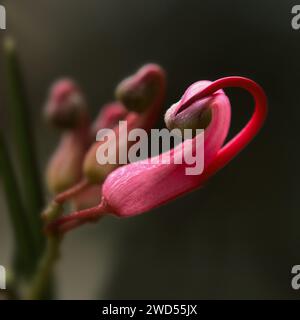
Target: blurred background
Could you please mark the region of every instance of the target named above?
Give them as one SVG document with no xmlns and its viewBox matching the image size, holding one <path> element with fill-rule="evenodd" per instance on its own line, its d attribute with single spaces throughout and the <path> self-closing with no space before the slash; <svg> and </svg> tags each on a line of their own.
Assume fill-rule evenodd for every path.
<svg viewBox="0 0 300 320">
<path fill-rule="evenodd" d="M 38 149 L 40 172 L 44 170 L 48 158 L 58 142 L 59 135 L 46 127 L 41 116 L 41 111 L 49 85 L 58 77 L 70 76 L 76 79 L 84 89 L 93 114 L 97 114 L 102 104 L 112 100 L 115 84 L 146 62 L 157 62 L 166 69 L 168 77 L 168 91 L 164 109 L 179 99 L 187 87 L 195 81 L 204 79 L 213 80 L 223 76 L 238 75 L 249 77 L 261 84 L 268 95 L 270 112 L 265 126 L 257 138 L 233 161 L 203 188 L 155 210 L 134 218 L 121 220 L 109 216 L 97 225 L 83 227 L 67 236 L 62 249 L 62 258 L 57 267 L 59 298 L 72 299 L 106 298 L 111 299 L 186 299 L 225 299 L 300 298 L 300 293 L 291 288 L 291 267 L 300 263 L 300 220 L 298 200 L 299 180 L 299 116 L 300 32 L 291 28 L 291 8 L 297 2 L 284 0 L 229 0 L 225 1 L 187 0 L 142 1 L 138 0 L 58 0 L 32 1 L 1 0 L 7 11 L 7 30 L 0 32 L 1 40 L 7 32 L 16 38 L 32 109 L 35 136 Z M 252 101 L 246 93 L 237 89 L 226 91 L 232 101 L 233 117 L 230 136 L 237 132 L 252 114 Z M 1 191 L 0 202 L 0 264 L 9 266 L 12 248 L 11 230 L 8 222 L 6 205 Z M 0 49 L 0 125 L 9 129 L 2 51 Z M 156 127 L 163 127 L 163 115 Z"/>
</svg>

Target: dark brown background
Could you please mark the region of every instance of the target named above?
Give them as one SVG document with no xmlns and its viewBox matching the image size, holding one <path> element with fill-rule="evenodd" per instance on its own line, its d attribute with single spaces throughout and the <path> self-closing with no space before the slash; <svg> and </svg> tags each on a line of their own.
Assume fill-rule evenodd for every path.
<svg viewBox="0 0 300 320">
<path fill-rule="evenodd" d="M 78 80 L 86 91 L 94 115 L 103 103 L 112 99 L 115 84 L 145 62 L 152 61 L 162 64 L 168 73 L 168 92 L 165 109 L 178 99 L 189 84 L 201 79 L 211 80 L 227 75 L 243 75 L 254 79 L 264 87 L 269 98 L 270 112 L 266 125 L 255 141 L 225 169 L 212 179 L 206 187 L 149 213 L 127 220 L 108 218 L 98 225 L 83 228 L 68 237 L 63 248 L 63 258 L 58 269 L 60 284 L 60 297 L 67 298 L 276 298 L 298 298 L 300 294 L 291 290 L 291 265 L 300 264 L 300 245 L 298 193 L 299 163 L 299 106 L 300 32 L 291 29 L 291 8 L 296 2 L 284 0 L 205 1 L 173 0 L 101 0 L 74 1 L 69 0 L 33 1 L 1 1 L 6 6 L 8 17 L 8 30 L 17 40 L 26 77 L 32 108 L 41 169 L 45 167 L 47 158 L 55 146 L 58 136 L 43 125 L 40 114 L 47 88 L 57 77 L 69 75 Z M 232 134 L 241 128 L 250 115 L 251 102 L 246 94 L 237 90 L 228 90 L 233 106 Z M 4 200 L 0 198 L 0 264 L 9 264 L 11 241 Z M 0 52 L 0 111 L 1 125 L 9 129 L 6 112 L 5 85 L 2 57 Z"/>
</svg>

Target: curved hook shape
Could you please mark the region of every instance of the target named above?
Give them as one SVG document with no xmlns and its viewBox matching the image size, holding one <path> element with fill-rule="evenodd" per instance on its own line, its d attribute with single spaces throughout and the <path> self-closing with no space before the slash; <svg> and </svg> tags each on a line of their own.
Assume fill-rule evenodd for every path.
<svg viewBox="0 0 300 320">
<path fill-rule="evenodd" d="M 255 82 L 245 77 L 231 76 L 229 77 L 222 78 L 215 81 L 201 92 L 190 99 L 179 109 L 182 110 L 187 106 L 198 99 L 201 99 L 212 94 L 220 89 L 231 87 L 236 87 L 245 89 L 253 96 L 255 104 L 254 107 L 254 112 L 251 118 L 242 130 L 224 146 L 222 148 L 218 153 L 216 158 L 207 168 L 203 174 L 206 179 L 221 169 L 227 164 L 252 140 L 262 127 L 267 115 L 267 98 L 263 89 Z"/>
</svg>

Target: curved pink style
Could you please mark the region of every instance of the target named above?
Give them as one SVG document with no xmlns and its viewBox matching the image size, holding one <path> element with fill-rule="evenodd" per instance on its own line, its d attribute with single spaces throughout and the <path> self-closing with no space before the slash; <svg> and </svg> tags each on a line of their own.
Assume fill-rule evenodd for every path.
<svg viewBox="0 0 300 320">
<path fill-rule="evenodd" d="M 132 216 L 147 211 L 201 186 L 210 177 L 232 160 L 254 137 L 263 125 L 267 112 L 267 100 L 263 89 L 257 84 L 249 79 L 241 77 L 226 77 L 213 82 L 201 81 L 189 87 L 175 108 L 177 114 L 190 107 L 197 105 L 201 108 L 206 104 L 208 98 L 212 113 L 212 119 L 205 131 L 205 142 L 204 146 L 205 156 L 205 165 L 204 172 L 197 176 L 191 176 L 185 175 L 186 164 L 159 164 L 155 165 L 147 163 L 147 161 L 141 161 L 119 168 L 110 174 L 103 185 L 102 200 L 98 207 L 77 212 L 59 219 L 48 226 L 48 230 L 64 232 L 76 227 L 83 223 L 96 220 L 106 213 L 111 213 L 120 217 Z M 229 101 L 221 89 L 227 87 L 237 87 L 244 88 L 252 94 L 255 102 L 255 109 L 251 118 L 244 128 L 222 148 L 229 128 L 230 118 L 230 106 Z M 176 155 L 176 148 L 169 151 L 172 157 Z M 197 148 L 193 138 L 193 148 Z"/>
</svg>

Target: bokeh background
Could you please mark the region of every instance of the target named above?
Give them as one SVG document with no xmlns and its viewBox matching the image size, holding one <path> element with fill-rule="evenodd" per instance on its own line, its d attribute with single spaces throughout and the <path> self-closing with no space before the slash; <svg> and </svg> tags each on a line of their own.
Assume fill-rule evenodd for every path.
<svg viewBox="0 0 300 320">
<path fill-rule="evenodd" d="M 125 299 L 162 298 L 224 299 L 299 298 L 300 293 L 291 289 L 291 266 L 300 263 L 300 216 L 298 198 L 299 182 L 299 116 L 300 32 L 291 28 L 291 9 L 296 1 L 280 0 L 209 1 L 203 0 L 127 0 L 51 0 L 37 1 L 3 0 L 8 16 L 7 31 L 0 31 L 1 39 L 6 32 L 16 37 L 31 103 L 41 173 L 58 140 L 58 134 L 46 127 L 40 114 L 48 87 L 58 76 L 72 76 L 81 84 L 87 96 L 93 114 L 97 113 L 102 104 L 113 99 L 114 87 L 123 77 L 133 72 L 145 62 L 158 62 L 166 69 L 168 76 L 168 92 L 164 109 L 176 102 L 189 84 L 202 79 L 212 80 L 229 75 L 242 75 L 254 79 L 264 87 L 269 99 L 270 112 L 266 125 L 252 144 L 203 188 L 166 205 L 141 216 L 124 220 L 108 217 L 96 226 L 86 226 L 74 232 L 67 237 L 62 249 L 62 259 L 57 268 L 59 298 L 78 299 L 105 298 Z M 233 120 L 231 136 L 240 129 L 251 114 L 252 102 L 248 95 L 242 91 L 235 89 L 226 91 L 232 100 Z M 1 192 L 0 203 L 0 263 L 9 266 L 12 242 L 5 203 Z M 0 49 L 0 124 L 9 130 L 2 53 Z M 163 126 L 162 115 L 158 127 Z"/>
</svg>

